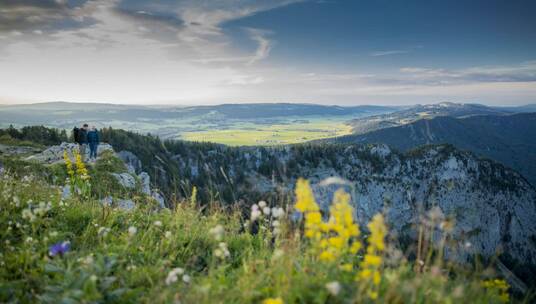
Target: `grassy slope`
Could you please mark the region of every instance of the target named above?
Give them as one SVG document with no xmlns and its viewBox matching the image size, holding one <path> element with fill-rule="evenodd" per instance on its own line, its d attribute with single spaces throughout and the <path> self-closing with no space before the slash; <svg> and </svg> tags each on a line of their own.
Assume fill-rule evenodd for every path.
<svg viewBox="0 0 536 304">
<path fill-rule="evenodd" d="M 300 229 L 286 220 L 282 220 L 282 235 L 273 237 L 267 218 L 251 230 L 242 228 L 243 221 L 238 212 L 231 209 L 224 210 L 213 204 L 202 211 L 190 202 L 179 202 L 176 209 L 156 212 L 152 201 L 142 201 L 135 210 L 128 212 L 102 206 L 97 200 L 73 198 L 61 201 L 59 189 L 21 169 L 0 179 L 0 234 L 3 245 L 0 249 L 0 303 L 16 299 L 22 302 L 38 301 L 51 303 L 92 302 L 123 303 L 127 302 L 166 303 L 177 301 L 184 303 L 257 303 L 269 297 L 280 297 L 287 303 L 344 303 L 349 301 L 370 302 L 361 286 L 354 280 L 357 269 L 346 271 L 339 268 L 337 263 L 321 263 L 311 254 L 310 245 L 301 235 Z M 390 247 L 385 257 L 378 302 L 451 303 L 469 298 L 474 303 L 500 303 L 497 291 L 482 288 L 481 279 L 487 274 L 478 272 L 469 273 L 452 265 L 443 265 L 427 260 L 421 271 L 415 273 L 414 266 L 398 253 L 395 247 Z M 71 242 L 71 250 L 63 256 L 48 257 L 49 245 L 67 240 Z M 166 284 L 168 273 L 175 267 L 182 267 L 192 279 L 187 284 L 180 275 L 177 282 Z M 220 241 L 227 243 L 231 257 L 221 259 L 214 255 Z M 324 285 L 334 281 L 340 282 L 342 288 L 338 296 L 330 295 Z M 224 232 L 221 240 L 214 239 L 209 230 L 217 225 L 223 225 Z M 42 203 L 51 205 L 40 213 L 35 210 Z M 27 215 L 30 208 L 36 216 L 32 221 Z M 129 234 L 129 227 L 137 227 L 137 234 Z M 361 256 L 346 257 L 358 263 Z"/>
</svg>

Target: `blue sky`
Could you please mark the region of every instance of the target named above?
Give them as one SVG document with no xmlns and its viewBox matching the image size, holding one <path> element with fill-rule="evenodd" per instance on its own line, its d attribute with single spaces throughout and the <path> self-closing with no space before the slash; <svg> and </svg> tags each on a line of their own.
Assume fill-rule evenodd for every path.
<svg viewBox="0 0 536 304">
<path fill-rule="evenodd" d="M 161 104 L 198 104 L 234 102 L 303 102 L 346 105 L 355 104 L 409 104 L 447 101 L 510 105 L 536 102 L 536 33 L 536 2 L 487 0 L 473 1 L 311 0 L 199 0 L 193 1 L 89 0 L 5 0 L 0 5 L 0 83 L 0 103 L 36 102 L 53 100 Z"/>
</svg>

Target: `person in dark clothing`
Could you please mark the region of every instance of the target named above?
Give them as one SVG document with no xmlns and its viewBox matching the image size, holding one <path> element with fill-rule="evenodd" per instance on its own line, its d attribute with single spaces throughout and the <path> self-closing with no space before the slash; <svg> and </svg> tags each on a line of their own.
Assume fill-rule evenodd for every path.
<svg viewBox="0 0 536 304">
<path fill-rule="evenodd" d="M 90 130 L 87 134 L 87 139 L 89 146 L 90 150 L 90 154 L 89 158 L 95 160 L 97 157 L 97 150 L 99 142 L 99 134 L 95 127 L 93 125 Z"/>
<path fill-rule="evenodd" d="M 79 128 L 75 126 L 72 131 L 73 135 L 74 142 L 79 144 L 79 133 L 80 129 Z"/>
<path fill-rule="evenodd" d="M 87 139 L 88 129 L 88 124 L 84 124 L 82 128 L 78 130 L 78 142 L 80 146 L 80 154 L 82 158 L 82 160 L 85 160 L 86 152 L 86 147 L 88 143 L 88 137 Z"/>
</svg>

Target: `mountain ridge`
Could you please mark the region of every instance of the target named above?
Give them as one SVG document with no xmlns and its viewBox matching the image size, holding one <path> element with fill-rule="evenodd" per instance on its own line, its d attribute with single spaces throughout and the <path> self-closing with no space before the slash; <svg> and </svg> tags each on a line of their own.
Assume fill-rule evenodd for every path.
<svg viewBox="0 0 536 304">
<path fill-rule="evenodd" d="M 444 116 L 427 119 L 423 119 L 404 125 L 382 129 L 362 134 L 348 135 L 325 140 L 329 142 L 348 143 L 384 143 L 396 149 L 406 151 L 417 147 L 421 145 L 450 143 L 461 149 L 472 151 L 480 155 L 494 159 L 522 173 L 532 184 L 536 184 L 536 165 L 534 165 L 536 158 L 536 121 L 536 113 L 518 113 L 516 114 L 494 115 L 478 115 L 462 118 L 457 118 Z"/>
</svg>

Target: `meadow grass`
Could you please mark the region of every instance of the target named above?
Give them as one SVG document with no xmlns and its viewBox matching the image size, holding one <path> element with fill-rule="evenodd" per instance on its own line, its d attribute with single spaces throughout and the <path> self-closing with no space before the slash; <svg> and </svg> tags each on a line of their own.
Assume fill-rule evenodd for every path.
<svg viewBox="0 0 536 304">
<path fill-rule="evenodd" d="M 175 202 L 174 209 L 158 210 L 156 203 L 148 198 L 140 202 L 134 210 L 127 211 L 103 205 L 96 198 L 79 196 L 61 199 L 61 189 L 33 176 L 19 176 L 6 172 L 0 181 L 0 302 L 44 303 L 335 303 L 449 303 L 469 301 L 473 303 L 503 303 L 511 300 L 506 283 L 491 272 L 476 272 L 469 266 L 460 267 L 453 263 L 445 263 L 440 259 L 427 259 L 423 262 L 414 263 L 403 255 L 395 243 L 389 242 L 388 229 L 378 215 L 367 228 L 358 226 L 348 214 L 352 211 L 343 192 L 337 195 L 329 219 L 317 216 L 318 209 L 306 182 L 300 182 L 296 191 L 296 209 L 306 214 L 303 222 L 289 219 L 293 208 L 286 209 L 260 202 L 245 212 L 236 208 L 219 206 L 217 202 L 196 202 L 195 193 L 190 200 Z M 331 252 L 334 256 L 327 256 L 323 252 Z"/>
</svg>

